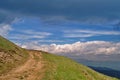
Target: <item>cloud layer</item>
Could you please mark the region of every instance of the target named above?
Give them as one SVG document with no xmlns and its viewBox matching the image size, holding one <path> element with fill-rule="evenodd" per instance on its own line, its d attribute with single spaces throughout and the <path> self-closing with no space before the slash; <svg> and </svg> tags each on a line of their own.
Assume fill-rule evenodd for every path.
<svg viewBox="0 0 120 80">
<path fill-rule="evenodd" d="M 106 30 L 108 31 L 104 30 L 87 30 L 83 29 L 85 30 L 81 29 L 76 29 L 78 30 L 67 30 L 62 32 L 66 33 L 64 35 L 64 37 L 69 37 L 73 38 L 78 37 L 90 37 L 94 36 L 107 35 L 120 35 L 120 32 L 118 31 L 110 31 Z"/>
<path fill-rule="evenodd" d="M 9 38 L 9 39 L 18 40 L 25 40 L 36 39 L 40 39 L 45 38 L 51 35 L 52 35 L 52 33 L 46 32 L 39 32 L 32 30 L 28 30 L 30 29 L 26 30 L 23 30 L 19 31 L 15 30 L 20 33 L 22 34 L 16 34 L 18 33 L 14 34 L 11 34 Z"/>
<path fill-rule="evenodd" d="M 14 14 L 13 15 L 21 16 L 20 15 L 34 16 L 38 17 L 38 16 L 42 18 L 43 19 L 48 19 L 53 18 L 57 19 L 61 18 L 69 20 L 74 20 L 83 22 L 94 23 L 98 24 L 101 23 L 111 23 L 108 21 L 114 22 L 118 21 L 120 18 L 120 4 L 119 6 L 120 1 L 118 0 L 33 0 L 5 0 L 0 2 L 0 12 L 1 14 L 5 13 L 9 13 L 10 15 Z M 1 19 L 0 20 L 3 18 L 6 19 L 8 19 L 9 15 L 7 14 L 6 15 L 0 16 Z M 9 20 L 8 20 L 7 21 L 11 21 Z M 3 20 L 5 21 L 7 20 Z"/>
<path fill-rule="evenodd" d="M 116 59 L 120 59 L 116 56 L 120 56 L 120 43 L 115 43 L 103 41 L 89 41 L 87 42 L 76 42 L 72 44 L 67 44 L 59 45 L 55 44 L 47 45 L 40 45 L 36 42 L 35 44 L 35 42 L 30 44 L 31 43 L 26 44 L 28 43 L 21 45 L 21 46 L 25 48 L 34 49 L 41 50 L 49 52 L 60 55 L 75 56 L 79 56 L 81 58 L 94 60 L 98 59 L 99 60 L 105 60 L 109 59 L 107 60 L 111 59 L 112 60 L 111 56 L 112 57 L 114 57 L 114 59 L 118 60 Z"/>
</svg>

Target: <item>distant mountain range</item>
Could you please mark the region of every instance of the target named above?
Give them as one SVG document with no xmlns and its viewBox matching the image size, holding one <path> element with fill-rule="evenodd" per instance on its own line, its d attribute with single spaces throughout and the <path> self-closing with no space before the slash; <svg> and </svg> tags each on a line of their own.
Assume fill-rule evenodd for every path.
<svg viewBox="0 0 120 80">
<path fill-rule="evenodd" d="M 89 67 L 96 71 L 106 75 L 108 76 L 115 77 L 120 79 L 120 71 L 108 68 L 104 67 L 99 67 L 87 66 Z"/>
<path fill-rule="evenodd" d="M 95 61 L 95 60 L 93 61 L 93 60 L 86 60 L 86 59 L 81 59 L 81 58 L 75 56 L 75 57 L 70 57 L 70 58 L 74 59 L 76 61 L 79 63 L 83 64 L 83 65 L 87 65 L 87 66 L 94 66 L 94 67 L 106 67 L 106 68 L 110 68 L 110 69 L 117 70 L 117 71 L 120 71 L 120 62 L 119 61 Z M 69 57 L 69 56 L 68 56 Z"/>
</svg>

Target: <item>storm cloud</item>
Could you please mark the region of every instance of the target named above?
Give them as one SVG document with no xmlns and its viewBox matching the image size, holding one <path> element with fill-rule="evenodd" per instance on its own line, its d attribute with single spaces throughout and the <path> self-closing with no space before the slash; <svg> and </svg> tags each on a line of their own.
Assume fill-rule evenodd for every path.
<svg viewBox="0 0 120 80">
<path fill-rule="evenodd" d="M 3 0 L 1 1 L 0 2 L 0 14 L 4 14 L 3 16 L 1 15 L 0 17 L 0 22 L 2 22 L 1 20 L 2 20 L 6 21 L 7 17 L 9 17 L 9 15 L 8 14 L 6 18 L 6 16 L 3 12 L 9 12 L 11 17 L 13 14 L 14 16 L 12 17 L 17 17 L 19 15 L 24 16 L 28 16 L 39 17 L 43 19 L 54 18 L 52 17 L 59 19 L 60 17 L 66 20 L 70 20 L 83 22 L 94 23 L 106 23 L 116 22 L 118 21 L 119 23 L 120 15 L 120 1 L 118 0 L 33 0 Z"/>
</svg>

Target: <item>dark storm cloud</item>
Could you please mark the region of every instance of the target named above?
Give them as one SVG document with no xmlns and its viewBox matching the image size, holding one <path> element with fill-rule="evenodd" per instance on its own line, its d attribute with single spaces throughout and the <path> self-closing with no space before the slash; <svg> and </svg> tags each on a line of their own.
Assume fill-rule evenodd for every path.
<svg viewBox="0 0 120 80">
<path fill-rule="evenodd" d="M 120 0 L 3 0 L 1 1 L 0 2 L 0 13 L 1 11 L 2 10 L 7 11 L 13 14 L 14 15 L 18 14 L 23 15 L 32 16 L 36 16 L 44 18 L 52 17 L 56 17 L 57 16 L 61 17 L 65 19 L 72 20 L 83 20 L 83 21 L 87 19 L 88 21 L 92 19 L 94 19 L 95 22 L 97 18 L 98 21 L 104 20 L 102 19 L 109 20 L 118 20 L 120 17 Z M 0 16 L 0 18 L 2 18 L 2 16 Z M 1 19 L 0 20 L 1 22 Z"/>
</svg>

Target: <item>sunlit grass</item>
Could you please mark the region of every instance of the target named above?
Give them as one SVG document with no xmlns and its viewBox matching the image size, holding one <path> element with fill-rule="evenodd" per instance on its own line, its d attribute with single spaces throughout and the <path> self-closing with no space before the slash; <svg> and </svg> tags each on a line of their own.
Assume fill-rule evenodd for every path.
<svg viewBox="0 0 120 80">
<path fill-rule="evenodd" d="M 46 66 L 45 64 L 46 68 L 45 77 L 44 76 L 43 80 L 117 80 L 117 79 L 106 76 L 96 72 L 91 69 L 87 67 L 77 63 L 70 59 L 60 56 L 58 56 L 50 54 L 44 53 L 43 56 L 46 62 Z"/>
</svg>

